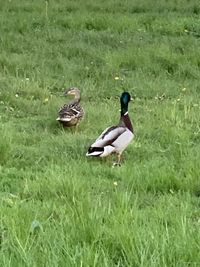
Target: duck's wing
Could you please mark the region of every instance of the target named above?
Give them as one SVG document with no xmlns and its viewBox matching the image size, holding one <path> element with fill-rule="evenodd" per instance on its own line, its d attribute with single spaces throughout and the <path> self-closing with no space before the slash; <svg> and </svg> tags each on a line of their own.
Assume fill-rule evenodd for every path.
<svg viewBox="0 0 200 267">
<path fill-rule="evenodd" d="M 89 148 L 87 153 L 86 156 L 105 156 L 114 152 L 115 151 L 115 147 L 113 144 L 126 130 L 126 128 L 118 126 L 113 126 L 104 130 L 101 134 L 96 140 Z"/>
<path fill-rule="evenodd" d="M 92 146 L 95 145 L 102 146 L 111 145 L 120 135 L 126 131 L 126 129 L 125 127 L 115 126 L 111 126 L 113 127 L 109 127 L 103 131 L 99 137 L 96 140 Z"/>
<path fill-rule="evenodd" d="M 112 126 L 114 127 L 107 128 L 96 140 L 89 148 L 87 154 L 86 152 L 86 156 L 97 156 L 104 157 L 115 152 L 117 153 L 121 153 L 128 145 L 134 137 L 134 135 L 128 128 L 119 126 Z"/>
<path fill-rule="evenodd" d="M 59 117 L 62 118 L 66 118 L 66 119 L 68 118 L 69 120 L 76 117 L 77 118 L 79 118 L 83 116 L 84 112 L 83 108 L 79 105 L 76 103 L 72 103 L 70 104 L 65 104 L 59 111 Z"/>
<path fill-rule="evenodd" d="M 111 145 L 120 135 L 126 131 L 126 129 L 125 127 L 115 126 L 111 126 L 113 127 L 109 127 L 103 131 L 99 137 L 96 140 L 92 146 L 96 146 L 101 147 L 108 145 Z"/>
</svg>

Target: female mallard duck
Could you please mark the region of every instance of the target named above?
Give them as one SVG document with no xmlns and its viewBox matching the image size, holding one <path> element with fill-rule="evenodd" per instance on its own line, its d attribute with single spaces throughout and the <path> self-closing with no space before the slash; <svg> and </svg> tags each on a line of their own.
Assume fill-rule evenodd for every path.
<svg viewBox="0 0 200 267">
<path fill-rule="evenodd" d="M 74 96 L 74 100 L 68 104 L 65 104 L 59 111 L 59 115 L 57 119 L 64 127 L 69 127 L 78 125 L 79 123 L 82 119 L 84 115 L 84 111 L 82 107 L 80 105 L 80 91 L 78 88 L 74 87 L 70 88 L 63 94 L 66 95 L 72 95 Z"/>
<path fill-rule="evenodd" d="M 119 122 L 117 126 L 113 126 L 106 129 L 103 132 L 89 148 L 87 153 L 86 156 L 94 156 L 105 157 L 113 153 L 116 153 L 118 158 L 117 162 L 113 164 L 116 165 L 120 165 L 121 161 L 121 157 L 122 153 L 132 140 L 134 137 L 134 133 L 131 121 L 128 114 L 128 104 L 131 99 L 131 95 L 127 92 L 123 92 L 120 98 L 121 106 L 121 114 Z"/>
</svg>

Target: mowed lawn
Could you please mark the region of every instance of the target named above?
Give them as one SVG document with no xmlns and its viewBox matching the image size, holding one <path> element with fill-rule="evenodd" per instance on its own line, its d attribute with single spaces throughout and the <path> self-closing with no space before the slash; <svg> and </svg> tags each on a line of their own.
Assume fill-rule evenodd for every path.
<svg viewBox="0 0 200 267">
<path fill-rule="evenodd" d="M 0 9 L 0 266 L 23 267 L 63 266 L 136 267 L 200 266 L 200 64 L 200 11 L 199 0 L 156 1 L 132 0 L 125 1 L 115 0 L 100 1 L 94 0 L 51 0 L 47 1 L 1 0 Z M 105 128 L 116 124 L 119 119 L 119 96 L 125 90 L 129 91 L 134 100 L 129 107 L 129 113 L 134 125 L 136 136 L 125 152 L 123 166 L 112 168 L 114 157 L 104 159 L 84 157 L 88 147 Z M 80 87 L 82 94 L 81 102 L 87 114 L 76 133 L 74 129 L 63 129 L 56 121 L 58 109 L 66 102 L 70 101 L 70 97 L 64 98 L 59 96 L 65 89 L 72 86 Z"/>
</svg>

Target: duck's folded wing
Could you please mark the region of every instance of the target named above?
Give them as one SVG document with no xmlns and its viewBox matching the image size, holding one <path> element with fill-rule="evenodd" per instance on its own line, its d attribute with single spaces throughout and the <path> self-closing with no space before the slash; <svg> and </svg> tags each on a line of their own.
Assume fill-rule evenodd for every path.
<svg viewBox="0 0 200 267">
<path fill-rule="evenodd" d="M 82 108 L 80 106 L 76 105 L 68 104 L 70 105 L 64 105 L 59 111 L 59 116 L 62 117 L 72 117 L 79 116 L 82 112 Z"/>
<path fill-rule="evenodd" d="M 117 126 L 112 126 L 103 131 L 102 133 L 96 140 L 92 145 L 92 147 L 104 147 L 112 144 L 120 135 L 126 131 L 126 128 Z"/>
</svg>

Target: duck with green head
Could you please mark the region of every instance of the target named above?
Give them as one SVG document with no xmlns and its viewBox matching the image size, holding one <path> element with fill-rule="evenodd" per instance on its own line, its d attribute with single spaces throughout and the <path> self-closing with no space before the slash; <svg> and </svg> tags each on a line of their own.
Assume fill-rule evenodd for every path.
<svg viewBox="0 0 200 267">
<path fill-rule="evenodd" d="M 110 127 L 104 130 L 102 133 L 91 146 L 90 146 L 86 155 L 87 156 L 105 157 L 109 155 L 114 153 L 117 154 L 118 159 L 116 163 L 113 164 L 116 165 L 121 165 L 121 157 L 122 153 L 130 143 L 134 137 L 134 132 L 133 128 L 128 112 L 128 105 L 131 100 L 131 95 L 127 92 L 123 92 L 120 98 L 121 108 L 121 112 L 120 119 L 118 125 Z"/>
</svg>

